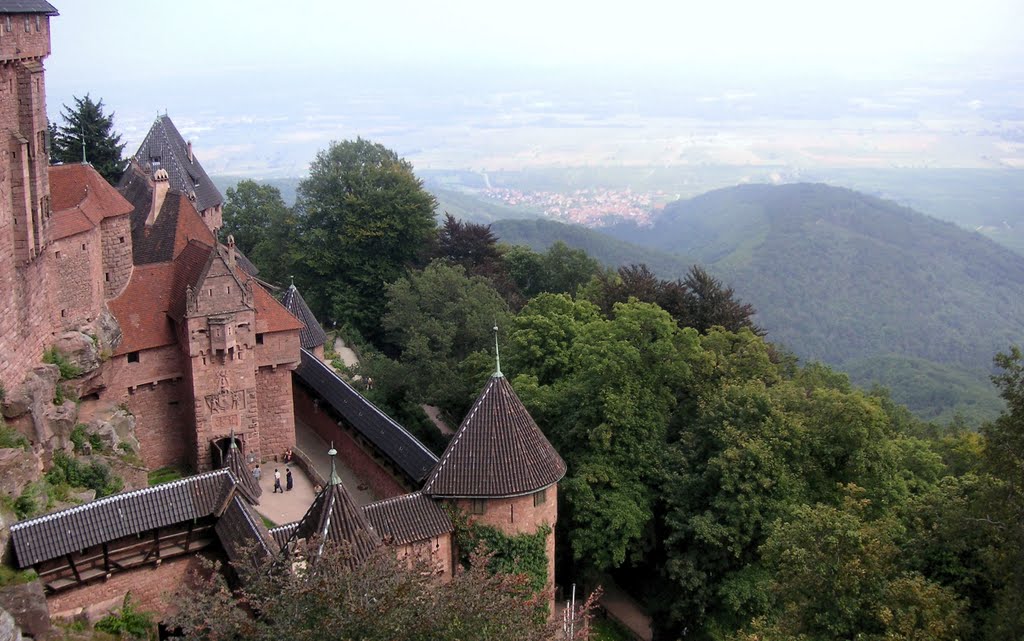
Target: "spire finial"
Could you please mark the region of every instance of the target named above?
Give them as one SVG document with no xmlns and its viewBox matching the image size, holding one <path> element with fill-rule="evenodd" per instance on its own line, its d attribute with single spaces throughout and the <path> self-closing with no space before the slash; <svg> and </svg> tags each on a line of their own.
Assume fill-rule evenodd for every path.
<svg viewBox="0 0 1024 641">
<path fill-rule="evenodd" d="M 496 323 L 493 328 L 495 341 L 495 347 L 496 369 L 493 377 L 502 377 L 503 375 L 500 368 L 500 357 L 498 339 L 498 331 L 499 329 Z"/>
<path fill-rule="evenodd" d="M 236 444 L 234 428 L 232 426 L 229 433 L 229 449 L 238 449 Z"/>
<path fill-rule="evenodd" d="M 82 146 L 82 163 L 87 165 L 86 146 L 86 141 L 84 129 L 84 124 L 80 119 L 80 127 Z"/>
<path fill-rule="evenodd" d="M 337 453 L 332 440 L 331 447 L 328 452 L 330 458 L 331 468 L 331 472 L 329 482 L 330 485 L 341 485 L 341 480 L 337 473 L 335 458 Z"/>
<path fill-rule="evenodd" d="M 289 276 L 290 280 L 290 288 L 294 290 L 295 289 L 294 280 L 294 276 L 292 275 Z"/>
</svg>

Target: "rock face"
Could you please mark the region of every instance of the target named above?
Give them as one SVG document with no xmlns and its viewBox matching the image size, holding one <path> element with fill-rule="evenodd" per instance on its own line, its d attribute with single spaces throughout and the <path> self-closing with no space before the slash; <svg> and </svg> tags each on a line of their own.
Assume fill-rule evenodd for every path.
<svg viewBox="0 0 1024 641">
<path fill-rule="evenodd" d="M 21 629 L 17 626 L 14 619 L 11 614 L 0 608 L 0 641 L 22 641 Z"/>
<path fill-rule="evenodd" d="M 37 580 L 29 583 L 8 586 L 0 590 L 0 607 L 10 613 L 16 624 L 26 634 L 34 639 L 44 639 L 48 637 L 51 631 L 49 609 L 41 583 Z"/>
<path fill-rule="evenodd" d="M 123 451 L 129 447 L 133 453 L 139 453 L 140 445 L 135 435 L 135 426 L 136 420 L 134 416 L 122 407 L 113 407 L 107 411 L 98 413 L 88 424 L 86 432 L 98 435 L 105 448 L 115 451 Z"/>
<path fill-rule="evenodd" d="M 27 485 L 40 479 L 42 475 L 39 461 L 32 453 L 19 448 L 0 449 L 0 493 L 14 499 L 20 496 Z"/>
<path fill-rule="evenodd" d="M 55 388 L 60 377 L 59 368 L 55 365 L 43 365 L 34 368 L 21 385 L 13 389 L 8 390 L 1 408 L 5 418 L 15 418 L 37 410 L 41 413 L 43 406 L 51 403 L 55 395 Z"/>
<path fill-rule="evenodd" d="M 100 357 L 98 340 L 94 341 L 91 335 L 78 331 L 68 331 L 58 337 L 53 346 L 59 352 L 84 375 L 97 369 L 100 364 Z"/>
<path fill-rule="evenodd" d="M 121 329 L 114 315 L 104 306 L 103 310 L 99 317 L 90 324 L 82 329 L 96 337 L 102 360 L 102 355 L 112 353 L 119 345 L 123 337 Z"/>
</svg>

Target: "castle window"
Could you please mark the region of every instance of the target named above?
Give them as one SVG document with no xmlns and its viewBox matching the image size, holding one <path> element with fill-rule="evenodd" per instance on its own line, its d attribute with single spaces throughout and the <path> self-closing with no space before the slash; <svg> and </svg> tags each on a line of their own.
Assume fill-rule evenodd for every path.
<svg viewBox="0 0 1024 641">
<path fill-rule="evenodd" d="M 109 272 L 105 272 L 104 277 L 105 275 L 105 282 L 110 282 L 110 276 Z"/>
<path fill-rule="evenodd" d="M 486 508 L 486 499 L 472 499 L 471 506 L 471 513 L 477 515 L 481 515 L 485 514 Z"/>
<path fill-rule="evenodd" d="M 67 314 L 67 310 L 66 309 L 62 309 L 60 312 L 62 318 L 65 318 Z"/>
<path fill-rule="evenodd" d="M 12 20 L 10 16 L 6 16 L 6 31 L 11 33 L 12 29 Z"/>
<path fill-rule="evenodd" d="M 39 15 L 37 14 L 35 17 L 35 28 L 36 32 L 40 32 L 41 30 L 41 20 Z"/>
<path fill-rule="evenodd" d="M 264 334 L 262 333 L 257 333 L 256 338 L 256 344 L 260 345 L 264 344 Z"/>
<path fill-rule="evenodd" d="M 533 503 L 535 507 L 545 503 L 546 501 L 546 488 L 533 493 Z"/>
<path fill-rule="evenodd" d="M 61 257 L 61 252 L 59 251 L 55 251 L 55 258 L 59 260 Z"/>
<path fill-rule="evenodd" d="M 231 288 L 229 284 L 226 288 L 226 292 L 227 294 L 231 294 Z"/>
<path fill-rule="evenodd" d="M 138 351 L 134 351 L 127 354 L 127 362 L 132 363 L 138 363 L 140 360 L 140 354 Z"/>
<path fill-rule="evenodd" d="M 24 20 L 25 24 L 25 32 L 30 34 L 31 30 L 31 23 L 30 19 L 27 15 Z"/>
<path fill-rule="evenodd" d="M 85 251 L 87 247 L 87 246 L 84 242 L 81 246 L 82 251 Z"/>
<path fill-rule="evenodd" d="M 125 242 L 125 238 L 124 236 L 120 236 L 119 238 L 119 242 L 120 244 L 124 244 Z"/>
</svg>

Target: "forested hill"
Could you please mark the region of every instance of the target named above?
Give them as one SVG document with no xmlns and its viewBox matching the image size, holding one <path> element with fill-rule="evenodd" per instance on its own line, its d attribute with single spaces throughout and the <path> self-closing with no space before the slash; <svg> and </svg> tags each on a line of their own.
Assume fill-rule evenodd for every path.
<svg viewBox="0 0 1024 641">
<path fill-rule="evenodd" d="M 621 240 L 680 255 L 702 264 L 758 309 L 757 323 L 768 331 L 769 339 L 783 344 L 803 358 L 820 360 L 844 368 L 851 365 L 859 382 L 882 381 L 893 387 L 895 398 L 906 402 L 923 415 L 939 415 L 939 408 L 917 406 L 909 400 L 941 396 L 938 385 L 951 377 L 977 382 L 973 399 L 960 407 L 968 412 L 986 405 L 989 416 L 997 404 L 986 382 L 993 355 L 1024 337 L 1024 258 L 981 236 L 898 205 L 851 190 L 815 184 L 751 185 L 723 189 L 670 205 L 651 228 L 621 225 L 603 230 Z M 893 363 L 892 357 L 913 357 L 915 390 L 902 389 L 884 369 Z M 957 403 L 951 398 L 945 410 Z"/>
</svg>

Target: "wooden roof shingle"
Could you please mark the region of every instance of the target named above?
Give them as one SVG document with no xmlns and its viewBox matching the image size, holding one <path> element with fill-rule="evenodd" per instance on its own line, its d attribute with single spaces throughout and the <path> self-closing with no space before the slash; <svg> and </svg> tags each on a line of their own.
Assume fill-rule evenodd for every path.
<svg viewBox="0 0 1024 641">
<path fill-rule="evenodd" d="M 287 289 L 281 302 L 288 311 L 302 322 L 304 327 L 300 332 L 300 339 L 301 347 L 308 350 L 324 345 L 328 339 L 326 334 L 293 283 Z"/>
<path fill-rule="evenodd" d="M 214 529 L 229 559 L 233 562 L 241 561 L 246 553 L 254 553 L 259 561 L 279 553 L 280 547 L 270 534 L 260 517 L 248 502 L 236 494 L 230 500 L 226 508 L 219 518 Z"/>
<path fill-rule="evenodd" d="M 423 494 L 430 496 L 455 497 L 506 497 L 527 494 L 549 486 L 560 480 L 566 472 L 566 465 L 529 414 L 505 378 L 497 373 L 489 381 L 467 415 L 422 489 Z"/>
<path fill-rule="evenodd" d="M 371 503 L 362 508 L 367 518 L 382 538 L 399 545 L 430 539 L 453 531 L 454 527 L 448 515 L 439 503 L 419 492 L 416 492 Z"/>
<path fill-rule="evenodd" d="M 316 543 L 316 556 L 321 553 L 326 542 L 331 541 L 347 545 L 350 556 L 349 561 L 352 565 L 361 564 L 380 544 L 380 538 L 342 484 L 339 482 L 330 484 L 315 497 L 313 503 L 291 533 L 288 539 L 289 543 L 303 539 Z"/>
</svg>

